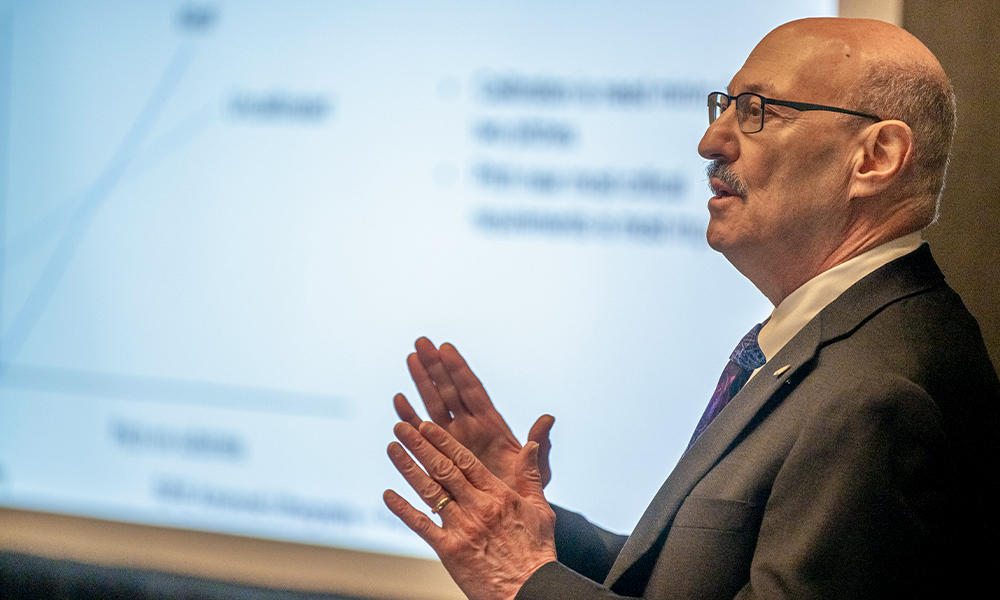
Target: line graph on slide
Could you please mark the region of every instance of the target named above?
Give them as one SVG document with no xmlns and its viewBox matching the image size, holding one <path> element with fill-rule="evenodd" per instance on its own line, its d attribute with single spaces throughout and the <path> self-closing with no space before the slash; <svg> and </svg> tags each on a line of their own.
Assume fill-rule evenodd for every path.
<svg viewBox="0 0 1000 600">
<path fill-rule="evenodd" d="M 13 317 L 11 324 L 0 341 L 0 365 L 13 361 L 51 298 L 90 225 L 103 204 L 132 164 L 147 138 L 149 132 L 183 75 L 194 54 L 194 48 L 187 46 L 179 49 L 169 64 L 154 91 L 106 166 L 74 206 L 65 205 L 60 208 L 70 213 L 55 249 L 51 254 L 27 299 Z M 55 214 L 44 225 L 60 220 Z M 16 245 L 8 252 L 15 255 L 20 248 Z M 42 238 L 44 233 L 36 228 L 35 237 Z M 57 233 L 50 230 L 50 236 Z"/>
<path fill-rule="evenodd" d="M 109 202 L 127 203 L 136 201 L 135 195 L 115 196 L 122 185 L 138 180 L 173 155 L 181 153 L 200 136 L 219 123 L 221 102 L 213 99 L 198 101 L 185 111 L 167 116 L 167 107 L 178 98 L 183 83 L 199 53 L 199 44 L 219 23 L 218 11 L 210 6 L 183 5 L 174 16 L 174 27 L 179 39 L 172 54 L 165 54 L 159 78 L 152 83 L 144 100 L 108 159 L 83 189 L 56 203 L 34 221 L 11 224 L 4 233 L 2 276 L 9 281 L 15 272 L 24 291 L 15 303 L 11 292 L 3 304 L 5 317 L 0 335 L 0 387 L 69 390 L 68 382 L 76 382 L 78 389 L 102 390 L 113 395 L 130 394 L 134 397 L 179 403 L 193 397 L 201 397 L 203 402 L 226 405 L 261 410 L 267 406 L 254 398 L 268 397 L 276 404 L 309 414 L 342 418 L 350 412 L 343 398 L 331 395 L 284 390 L 274 386 L 231 384 L 174 376 L 128 374 L 63 365 L 46 365 L 20 361 L 23 349 L 56 296 L 68 293 L 60 287 L 74 266 L 74 260 Z M 24 198 L 8 197 L 7 202 L 23 202 Z M 8 291 L 14 286 L 0 286 Z"/>
</svg>

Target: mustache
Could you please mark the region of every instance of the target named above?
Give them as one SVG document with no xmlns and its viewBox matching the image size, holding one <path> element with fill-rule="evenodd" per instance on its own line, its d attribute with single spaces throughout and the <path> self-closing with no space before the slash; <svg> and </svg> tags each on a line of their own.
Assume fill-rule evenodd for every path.
<svg viewBox="0 0 1000 600">
<path fill-rule="evenodd" d="M 730 163 L 716 160 L 707 166 L 706 170 L 708 179 L 716 178 L 720 180 L 733 190 L 739 196 L 745 198 L 748 192 L 747 186 L 743 179 L 734 172 Z"/>
</svg>

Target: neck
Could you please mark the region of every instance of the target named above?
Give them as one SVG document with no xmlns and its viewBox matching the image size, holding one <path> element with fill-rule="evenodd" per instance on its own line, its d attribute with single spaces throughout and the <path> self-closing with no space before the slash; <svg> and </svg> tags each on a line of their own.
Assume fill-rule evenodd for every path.
<svg viewBox="0 0 1000 600">
<path fill-rule="evenodd" d="M 854 227 L 845 236 L 826 247 L 800 248 L 783 248 L 759 260 L 741 261 L 727 256 L 728 260 L 762 292 L 775 307 L 793 292 L 805 283 L 818 275 L 883 244 L 918 230 L 918 226 L 903 223 L 884 222 L 878 227 Z"/>
</svg>

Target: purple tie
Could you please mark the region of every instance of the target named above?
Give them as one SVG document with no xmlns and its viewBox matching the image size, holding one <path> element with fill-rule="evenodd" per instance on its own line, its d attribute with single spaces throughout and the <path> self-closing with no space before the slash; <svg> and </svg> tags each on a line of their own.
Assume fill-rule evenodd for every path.
<svg viewBox="0 0 1000 600">
<path fill-rule="evenodd" d="M 688 446 L 689 450 L 717 415 L 722 411 L 748 380 L 753 371 L 765 364 L 766 359 L 758 344 L 758 335 L 762 325 L 757 323 L 741 340 L 731 355 L 728 363 L 724 369 L 711 399 L 696 428 Z"/>
</svg>

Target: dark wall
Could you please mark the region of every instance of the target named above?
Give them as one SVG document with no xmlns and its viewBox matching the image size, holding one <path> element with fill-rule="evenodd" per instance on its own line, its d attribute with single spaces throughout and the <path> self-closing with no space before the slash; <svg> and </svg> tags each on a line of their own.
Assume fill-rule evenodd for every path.
<svg viewBox="0 0 1000 600">
<path fill-rule="evenodd" d="M 995 0 L 904 0 L 903 25 L 934 52 L 951 78 L 958 98 L 958 130 L 938 222 L 925 233 L 950 284 L 960 293 L 968 307 L 980 322 L 994 365 L 1000 365 L 1000 106 L 997 99 L 1000 92 L 1000 3 Z"/>
</svg>

